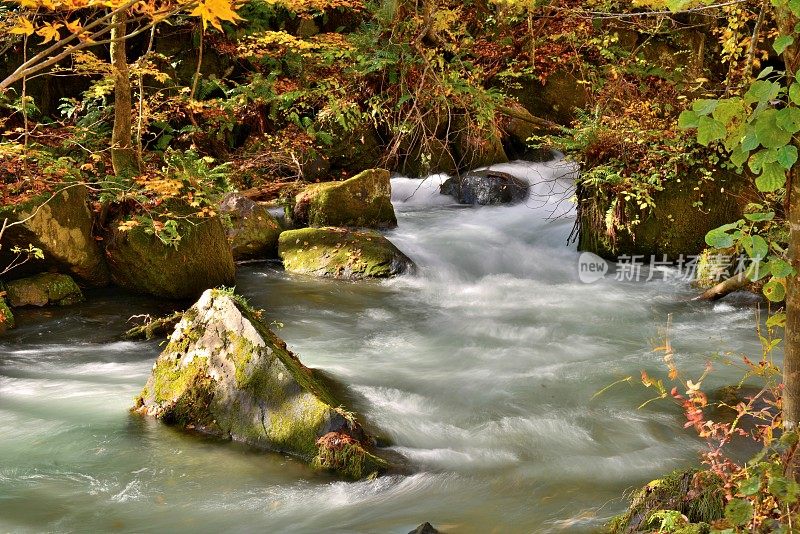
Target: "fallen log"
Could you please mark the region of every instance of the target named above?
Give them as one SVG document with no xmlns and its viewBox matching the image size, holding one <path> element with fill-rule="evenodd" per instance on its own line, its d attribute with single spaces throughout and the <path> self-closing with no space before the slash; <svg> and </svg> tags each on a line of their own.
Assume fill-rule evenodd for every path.
<svg viewBox="0 0 800 534">
<path fill-rule="evenodd" d="M 752 283 L 748 277 L 746 272 L 742 272 L 735 276 L 727 279 L 710 288 L 693 300 L 711 301 L 715 301 L 720 299 L 733 292 L 744 289 Z"/>
<path fill-rule="evenodd" d="M 145 316 L 145 322 L 128 330 L 122 334 L 122 338 L 126 340 L 138 340 L 142 339 L 147 340 L 153 339 L 157 335 L 164 335 L 172 331 L 183 316 L 183 312 L 175 312 L 171 315 L 154 319 L 149 316 Z"/>
</svg>

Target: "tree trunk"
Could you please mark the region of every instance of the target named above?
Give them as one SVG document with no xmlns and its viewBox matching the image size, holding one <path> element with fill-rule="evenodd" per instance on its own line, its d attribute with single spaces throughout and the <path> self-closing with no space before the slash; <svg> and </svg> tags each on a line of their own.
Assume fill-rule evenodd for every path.
<svg viewBox="0 0 800 534">
<path fill-rule="evenodd" d="M 132 177 L 140 172 L 140 164 L 132 140 L 132 100 L 130 80 L 126 52 L 126 42 L 122 39 L 126 34 L 126 27 L 127 15 L 123 11 L 114 16 L 112 23 L 110 53 L 114 79 L 114 120 L 111 151 L 112 163 L 115 175 L 119 177 Z"/>
<path fill-rule="evenodd" d="M 788 429 L 796 429 L 800 420 L 800 171 L 796 165 L 788 172 L 787 195 L 787 207 L 789 231 L 788 259 L 798 274 L 788 277 L 786 300 L 786 310 L 787 318 L 784 336 L 784 362 L 782 402 L 784 427 Z M 786 79 L 792 83 L 800 58 L 800 48 L 797 43 L 789 46 L 784 52 L 784 60 L 786 68 Z M 782 35 L 793 35 L 797 21 L 786 6 L 777 10 L 777 22 Z M 796 146 L 800 147 L 796 137 L 793 142 Z"/>
</svg>

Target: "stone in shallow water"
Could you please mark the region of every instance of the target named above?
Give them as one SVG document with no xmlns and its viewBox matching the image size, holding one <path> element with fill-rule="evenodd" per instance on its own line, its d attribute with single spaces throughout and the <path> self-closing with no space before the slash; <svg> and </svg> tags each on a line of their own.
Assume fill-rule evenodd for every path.
<svg viewBox="0 0 800 534">
<path fill-rule="evenodd" d="M 267 258 L 273 258 L 277 256 L 278 237 L 281 231 L 279 223 L 269 212 L 265 207 L 239 194 L 229 193 L 220 204 L 220 212 L 230 218 L 230 224 L 226 231 L 234 259 Z"/>
<path fill-rule="evenodd" d="M 343 182 L 328 182 L 311 185 L 296 196 L 291 215 L 294 226 L 345 226 L 379 228 L 395 228 L 397 223 L 391 199 L 390 173 L 383 169 L 368 169 Z"/>
<path fill-rule="evenodd" d="M 460 179 L 456 177 L 448 179 L 442 185 L 439 191 L 443 194 L 453 196 L 459 203 L 466 204 L 493 205 L 500 204 L 512 204 L 522 202 L 527 199 L 530 187 L 529 182 L 506 173 L 490 170 L 471 171 Z"/>
<path fill-rule="evenodd" d="M 56 305 L 68 305 L 77 303 L 84 300 L 81 290 L 70 276 L 62 274 L 48 273 L 42 273 L 35 276 L 11 281 L 6 286 L 8 302 L 12 307 Z"/>
<path fill-rule="evenodd" d="M 385 278 L 413 271 L 414 265 L 412 261 L 379 232 L 370 230 L 353 230 L 342 228 L 306 228 L 282 232 L 279 241 L 279 254 L 288 272 L 344 279 Z"/>
<path fill-rule="evenodd" d="M 353 413 L 345 410 L 333 391 L 332 383 L 318 372 L 305 366 L 268 327 L 258 312 L 251 309 L 240 298 L 222 290 L 207 290 L 178 323 L 165 349 L 155 362 L 152 372 L 134 407 L 136 412 L 158 418 L 165 422 L 240 441 L 262 448 L 294 455 L 321 469 L 329 469 L 347 477 L 356 479 L 382 473 L 388 468 L 387 462 L 370 452 L 374 441 L 364 431 Z"/>
</svg>

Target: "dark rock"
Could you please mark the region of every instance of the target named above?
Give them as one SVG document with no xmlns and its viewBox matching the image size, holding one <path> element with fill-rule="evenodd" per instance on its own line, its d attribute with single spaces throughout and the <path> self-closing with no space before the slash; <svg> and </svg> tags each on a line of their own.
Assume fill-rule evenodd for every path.
<svg viewBox="0 0 800 534">
<path fill-rule="evenodd" d="M 426 522 L 417 527 L 417 528 L 408 534 L 437 534 L 440 532 L 428 522 Z"/>
<path fill-rule="evenodd" d="M 500 204 L 510 204 L 522 202 L 527 199 L 530 187 L 529 182 L 506 173 L 490 170 L 472 171 L 461 178 L 456 177 L 448 179 L 442 185 L 439 191 L 443 194 L 453 196 L 459 203 L 466 204 L 493 205 Z"/>
</svg>

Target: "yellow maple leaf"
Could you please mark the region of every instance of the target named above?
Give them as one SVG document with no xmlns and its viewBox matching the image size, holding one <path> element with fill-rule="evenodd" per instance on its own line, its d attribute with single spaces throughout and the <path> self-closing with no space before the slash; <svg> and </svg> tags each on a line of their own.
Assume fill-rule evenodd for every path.
<svg viewBox="0 0 800 534">
<path fill-rule="evenodd" d="M 24 35 L 28 36 L 34 34 L 34 27 L 30 20 L 24 17 L 19 17 L 16 24 L 9 31 L 10 34 Z"/>
<path fill-rule="evenodd" d="M 59 23 L 45 23 L 40 29 L 36 31 L 36 34 L 42 37 L 43 39 L 42 43 L 47 43 L 51 41 L 58 41 L 62 38 L 58 29 L 64 26 Z"/>
<path fill-rule="evenodd" d="M 219 31 L 222 31 L 221 21 L 225 21 L 233 23 L 244 19 L 239 16 L 232 8 L 229 0 L 206 0 L 199 3 L 196 7 L 189 15 L 199 17 L 202 19 L 204 30 L 210 24 Z"/>
</svg>

